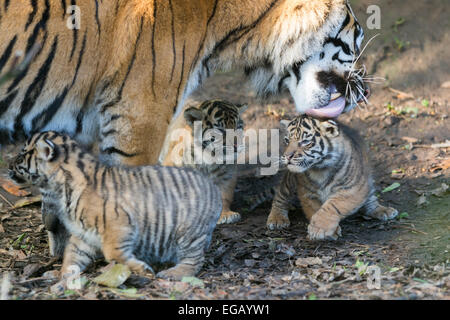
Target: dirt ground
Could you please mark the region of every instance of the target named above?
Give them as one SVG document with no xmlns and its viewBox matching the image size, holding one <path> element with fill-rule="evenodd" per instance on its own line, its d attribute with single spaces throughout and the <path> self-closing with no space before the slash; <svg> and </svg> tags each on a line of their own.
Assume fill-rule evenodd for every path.
<svg viewBox="0 0 450 320">
<path fill-rule="evenodd" d="M 17 200 L 1 188 L 0 194 L 10 202 L 3 200 L 0 216 L 0 275 L 9 275 L 10 299 L 301 299 L 450 299 L 450 168 L 450 126 L 449 111 L 450 89 L 450 20 L 450 5 L 447 0 L 413 1 L 376 0 L 382 11 L 382 30 L 368 30 L 366 39 L 380 33 L 367 48 L 363 60 L 371 74 L 385 78 L 384 82 L 372 86 L 371 104 L 340 117 L 341 121 L 360 131 L 370 148 L 380 202 L 396 207 L 400 213 L 398 220 L 386 222 L 367 220 L 357 214 L 341 223 L 343 236 L 337 241 L 312 242 L 306 239 L 307 224 L 299 209 L 290 213 L 292 225 L 286 231 L 268 232 L 264 224 L 270 209 L 269 201 L 249 211 L 245 198 L 264 186 L 259 179 L 242 173 L 236 193 L 235 209 L 243 213 L 243 218 L 238 224 L 217 227 L 204 267 L 197 278 L 179 282 L 173 282 L 134 275 L 117 289 L 102 287 L 91 281 L 106 264 L 100 261 L 83 275 L 83 289 L 69 290 L 57 297 L 49 288 L 56 282 L 44 272 L 59 269 L 60 263 L 49 256 L 46 233 L 42 225 L 38 203 L 11 210 Z M 222 98 L 237 103 L 248 103 L 249 107 L 244 116 L 246 128 L 277 128 L 279 120 L 294 114 L 293 102 L 288 95 L 264 102 L 257 99 L 250 85 L 245 84 L 241 72 L 218 73 L 191 97 L 189 103 L 214 98 Z M 367 18 L 366 8 L 375 1 L 352 1 L 356 13 L 363 25 Z M 379 270 L 380 287 L 374 288 L 371 279 Z M 3 150 L 3 159 L 7 160 L 9 150 Z M 393 190 L 385 189 L 395 183 L 397 187 Z"/>
</svg>

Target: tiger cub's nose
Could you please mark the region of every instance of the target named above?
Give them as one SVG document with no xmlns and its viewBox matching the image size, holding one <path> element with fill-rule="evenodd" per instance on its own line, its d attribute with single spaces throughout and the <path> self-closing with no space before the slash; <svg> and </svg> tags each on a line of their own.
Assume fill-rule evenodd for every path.
<svg viewBox="0 0 450 320">
<path fill-rule="evenodd" d="M 286 156 L 287 160 L 289 161 L 294 157 L 295 153 L 296 152 L 290 152 L 292 153 L 288 153 Z"/>
</svg>

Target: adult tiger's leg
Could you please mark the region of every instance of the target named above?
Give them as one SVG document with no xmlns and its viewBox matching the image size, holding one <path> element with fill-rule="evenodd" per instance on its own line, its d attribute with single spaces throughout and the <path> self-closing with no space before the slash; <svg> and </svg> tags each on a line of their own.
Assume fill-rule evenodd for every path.
<svg viewBox="0 0 450 320">
<path fill-rule="evenodd" d="M 132 100 L 122 101 L 101 111 L 100 120 L 99 144 L 100 160 L 105 163 L 110 164 L 122 164 L 132 166 L 147 165 L 156 163 L 172 116 L 172 109 L 162 103 L 157 107 L 155 103 L 145 103 L 140 99 Z"/>
</svg>

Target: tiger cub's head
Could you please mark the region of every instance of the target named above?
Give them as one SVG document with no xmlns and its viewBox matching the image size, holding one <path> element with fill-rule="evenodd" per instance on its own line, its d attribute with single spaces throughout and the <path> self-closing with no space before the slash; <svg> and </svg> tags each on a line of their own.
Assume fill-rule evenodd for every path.
<svg viewBox="0 0 450 320">
<path fill-rule="evenodd" d="M 12 161 L 9 166 L 9 175 L 11 179 L 20 184 L 24 184 L 29 183 L 38 185 L 46 181 L 50 175 L 56 171 L 60 166 L 61 162 L 66 161 L 68 153 L 68 146 L 71 145 L 73 149 L 77 144 L 67 136 L 54 132 L 44 132 L 35 134 L 28 140 L 23 148 L 17 156 Z M 73 144 L 69 144 L 70 140 Z"/>
<path fill-rule="evenodd" d="M 195 126 L 201 125 L 201 131 L 202 135 L 200 141 L 194 137 L 194 144 L 201 145 L 202 151 L 210 151 L 203 153 L 204 157 L 210 153 L 213 157 L 221 148 L 224 156 L 235 158 L 244 149 L 243 144 L 243 133 L 244 123 L 240 115 L 247 109 L 247 105 L 236 105 L 226 101 L 220 100 L 210 100 L 203 102 L 199 107 L 190 107 L 184 111 L 184 116 L 187 123 L 195 132 Z"/>
<path fill-rule="evenodd" d="M 301 115 L 292 120 L 282 120 L 281 123 L 282 132 L 285 134 L 284 141 L 287 147 L 281 159 L 281 164 L 287 166 L 287 169 L 292 172 L 301 173 L 313 167 L 320 168 L 328 167 L 334 163 L 336 154 L 336 142 L 341 135 L 339 126 L 334 120 L 323 120 L 315 119 L 309 116 Z"/>
</svg>

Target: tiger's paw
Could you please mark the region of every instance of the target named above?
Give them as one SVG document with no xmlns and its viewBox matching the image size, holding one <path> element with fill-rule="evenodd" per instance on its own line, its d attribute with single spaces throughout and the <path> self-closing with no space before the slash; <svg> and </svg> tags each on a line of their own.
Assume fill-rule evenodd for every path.
<svg viewBox="0 0 450 320">
<path fill-rule="evenodd" d="M 369 214 L 366 214 L 369 216 L 380 220 L 385 221 L 393 219 L 398 215 L 398 211 L 396 209 L 379 205 L 374 211 Z"/>
<path fill-rule="evenodd" d="M 217 224 L 229 224 L 237 222 L 241 219 L 241 215 L 237 212 L 229 211 L 225 211 L 227 212 L 222 212 L 220 216 Z"/>
<path fill-rule="evenodd" d="M 308 239 L 313 240 L 323 240 L 328 239 L 333 240 L 337 240 L 339 236 L 343 236 L 342 235 L 341 229 L 339 225 L 339 220 L 334 219 L 330 219 L 326 217 L 322 217 L 321 215 L 314 215 L 312 218 L 310 223 L 308 227 Z"/>
<path fill-rule="evenodd" d="M 130 269 L 136 273 L 143 275 L 152 274 L 154 275 L 155 273 L 153 269 L 147 264 L 144 262 L 137 259 L 130 259 L 126 261 L 126 264 Z"/>
<path fill-rule="evenodd" d="M 269 230 L 278 230 L 286 228 L 290 226 L 290 221 L 288 217 L 280 213 L 275 213 L 277 212 L 272 211 L 269 216 L 266 225 Z"/>
</svg>

